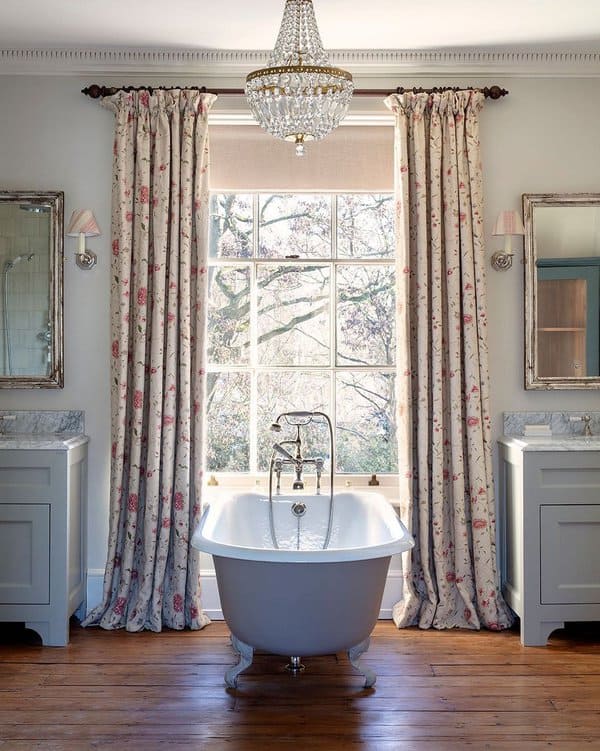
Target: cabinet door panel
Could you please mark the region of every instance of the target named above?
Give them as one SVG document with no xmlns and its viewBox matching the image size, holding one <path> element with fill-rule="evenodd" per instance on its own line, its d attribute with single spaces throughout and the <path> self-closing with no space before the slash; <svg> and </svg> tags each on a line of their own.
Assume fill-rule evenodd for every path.
<svg viewBox="0 0 600 751">
<path fill-rule="evenodd" d="M 540 509 L 541 569 L 541 604 L 575 604 L 600 603 L 600 505 L 542 505 Z"/>
<path fill-rule="evenodd" d="M 50 506 L 46 504 L 18 504 L 2 503 L 0 507 L 0 604 L 42 604 L 49 603 L 49 574 Z"/>
</svg>

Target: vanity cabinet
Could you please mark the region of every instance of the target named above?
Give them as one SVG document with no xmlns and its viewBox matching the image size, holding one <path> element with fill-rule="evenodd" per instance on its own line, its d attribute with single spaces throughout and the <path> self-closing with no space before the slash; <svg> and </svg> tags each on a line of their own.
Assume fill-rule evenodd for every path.
<svg viewBox="0 0 600 751">
<path fill-rule="evenodd" d="M 69 617 L 80 607 L 84 613 L 86 586 L 85 570 L 87 445 L 86 436 L 70 437 L 5 438 L 0 435 L 0 622 L 24 622 L 26 627 L 38 632 L 44 645 L 63 646 L 69 642 Z"/>
<path fill-rule="evenodd" d="M 564 438 L 504 438 L 500 440 L 500 511 L 501 565 L 503 593 L 507 602 L 520 618 L 521 640 L 525 646 L 545 645 L 552 631 L 563 627 L 566 621 L 600 621 L 600 439 Z"/>
</svg>

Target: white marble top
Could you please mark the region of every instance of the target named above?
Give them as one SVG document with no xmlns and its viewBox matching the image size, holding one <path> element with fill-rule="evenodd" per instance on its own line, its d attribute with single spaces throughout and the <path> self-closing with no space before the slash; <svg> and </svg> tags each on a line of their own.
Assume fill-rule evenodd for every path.
<svg viewBox="0 0 600 751">
<path fill-rule="evenodd" d="M 504 436 L 499 439 L 499 442 L 506 446 L 519 448 L 523 451 L 596 451 L 600 450 L 600 435 L 594 435 L 590 437 L 566 435 L 557 435 L 555 436 Z"/>
<path fill-rule="evenodd" d="M 78 433 L 5 433 L 0 435 L 0 450 L 4 449 L 15 450 L 27 449 L 46 450 L 68 450 L 84 444 L 88 443 L 89 439 L 86 435 Z"/>
</svg>

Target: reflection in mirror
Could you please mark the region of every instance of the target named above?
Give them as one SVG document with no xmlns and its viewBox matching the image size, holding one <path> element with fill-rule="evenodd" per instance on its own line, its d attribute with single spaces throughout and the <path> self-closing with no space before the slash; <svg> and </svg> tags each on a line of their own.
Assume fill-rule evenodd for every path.
<svg viewBox="0 0 600 751">
<path fill-rule="evenodd" d="M 63 387 L 62 360 L 62 316 L 63 192 L 2 192 L 0 199 L 0 386 L 6 388 Z"/>
<path fill-rule="evenodd" d="M 600 194 L 525 194 L 523 200 L 525 225 L 526 299 L 526 388 L 600 388 Z"/>
</svg>

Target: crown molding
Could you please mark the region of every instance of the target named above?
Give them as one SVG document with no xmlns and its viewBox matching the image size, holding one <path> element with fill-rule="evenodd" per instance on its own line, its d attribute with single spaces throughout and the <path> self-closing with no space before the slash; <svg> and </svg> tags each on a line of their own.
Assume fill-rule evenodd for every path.
<svg viewBox="0 0 600 751">
<path fill-rule="evenodd" d="M 188 50 L 158 49 L 121 49 L 32 48 L 28 49 L 0 49 L 0 75 L 32 74 L 37 75 L 129 75 L 133 74 L 205 76 L 215 80 L 244 78 L 252 68 L 264 66 L 269 52 L 261 50 Z M 530 77 L 600 77 L 600 51 L 496 50 L 414 50 L 338 50 L 330 52 L 332 64 L 347 66 L 354 76 L 374 79 L 409 73 L 421 76 L 436 75 L 460 75 Z"/>
</svg>

